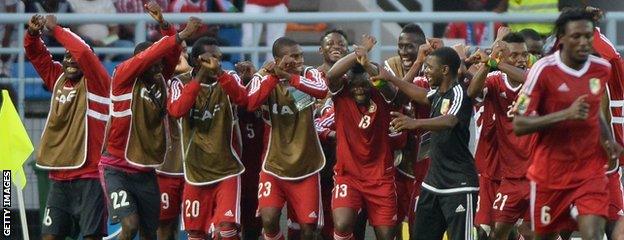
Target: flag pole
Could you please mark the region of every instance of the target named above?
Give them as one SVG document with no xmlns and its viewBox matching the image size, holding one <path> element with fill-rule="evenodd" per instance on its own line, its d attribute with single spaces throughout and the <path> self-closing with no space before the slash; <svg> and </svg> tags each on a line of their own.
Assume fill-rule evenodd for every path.
<svg viewBox="0 0 624 240">
<path fill-rule="evenodd" d="M 22 230 L 22 235 L 24 240 L 29 240 L 28 226 L 27 224 L 26 211 L 24 201 L 23 192 L 21 188 L 16 186 L 17 192 L 18 204 L 20 215 Z"/>
</svg>

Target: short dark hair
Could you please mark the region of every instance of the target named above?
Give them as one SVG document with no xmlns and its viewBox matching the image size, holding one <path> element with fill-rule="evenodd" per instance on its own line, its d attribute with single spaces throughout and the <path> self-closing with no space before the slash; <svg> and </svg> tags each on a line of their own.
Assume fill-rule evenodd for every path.
<svg viewBox="0 0 624 240">
<path fill-rule="evenodd" d="M 594 28 L 595 24 L 593 18 L 593 14 L 589 12 L 582 8 L 573 8 L 565 11 L 560 14 L 558 18 L 555 22 L 554 34 L 558 37 L 562 37 L 565 33 L 565 29 L 568 23 L 574 21 L 584 20 L 589 21 Z"/>
<path fill-rule="evenodd" d="M 457 76 L 458 72 L 461 62 L 459 56 L 455 50 L 449 47 L 442 47 L 433 51 L 430 55 L 433 56 L 438 57 L 440 64 L 449 66 L 452 76 Z"/>
<path fill-rule="evenodd" d="M 196 63 L 196 59 L 201 55 L 205 53 L 205 46 L 219 46 L 218 42 L 215 38 L 209 37 L 201 37 L 195 41 L 191 49 L 191 53 L 189 57 L 190 59 L 189 64 L 194 67 L 197 66 Z"/>
<path fill-rule="evenodd" d="M 538 32 L 531 28 L 527 28 L 520 30 L 518 33 L 522 35 L 525 40 L 529 40 L 540 41 L 542 40 L 542 38 Z"/>
<path fill-rule="evenodd" d="M 134 51 L 133 55 L 136 55 L 141 52 L 145 50 L 154 44 L 150 41 L 144 41 L 146 42 L 142 42 L 136 45 Z"/>
<path fill-rule="evenodd" d="M 286 37 L 279 37 L 273 44 L 272 49 L 272 53 L 274 58 L 282 57 L 282 53 L 281 49 L 284 47 L 293 46 L 300 44 L 299 43 L 290 38 Z"/>
<path fill-rule="evenodd" d="M 518 33 L 513 32 L 509 33 L 502 38 L 502 41 L 509 43 L 525 43 L 525 38 L 519 33 Z"/>
<path fill-rule="evenodd" d="M 414 34 L 417 36 L 419 42 L 425 43 L 426 41 L 426 37 L 424 32 L 421 27 L 417 24 L 413 23 L 409 23 L 403 27 L 401 33 L 405 33 Z"/>
<path fill-rule="evenodd" d="M 321 37 L 319 43 L 320 41 L 321 45 L 325 37 L 331 34 L 338 34 L 344 37 L 344 38 L 349 44 L 349 40 L 346 33 L 343 30 L 339 29 L 333 29 L 326 31 Z"/>
</svg>

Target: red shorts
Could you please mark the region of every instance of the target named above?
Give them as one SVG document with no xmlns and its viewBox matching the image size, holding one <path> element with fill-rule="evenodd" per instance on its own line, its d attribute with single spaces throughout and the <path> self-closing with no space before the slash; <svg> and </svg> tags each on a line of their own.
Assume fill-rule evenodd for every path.
<svg viewBox="0 0 624 240">
<path fill-rule="evenodd" d="M 184 202 L 183 207 L 183 217 L 185 230 L 190 231 L 201 231 L 208 233 L 212 224 L 218 225 L 223 222 L 240 224 L 240 211 L 239 207 L 240 201 L 240 176 L 235 176 L 210 185 L 198 186 L 185 183 L 183 197 Z"/>
<path fill-rule="evenodd" d="M 346 176 L 335 176 L 335 185 L 333 192 L 332 209 L 344 207 L 352 208 L 357 212 L 364 207 L 366 208 L 370 225 L 375 227 L 380 226 L 395 226 L 397 221 L 397 200 L 395 184 L 395 180 L 367 182 L 359 180 Z"/>
<path fill-rule="evenodd" d="M 474 222 L 475 225 L 486 225 L 493 226 L 493 212 L 492 206 L 495 200 L 497 190 L 498 190 L 500 185 L 500 181 L 489 178 L 479 174 L 479 194 L 477 204 L 476 214 Z"/>
<path fill-rule="evenodd" d="M 509 179 L 505 178 L 501 180 L 500 186 L 496 194 L 495 199 L 492 205 L 493 215 L 495 222 L 514 224 L 520 219 L 525 219 L 530 222 L 529 210 L 530 204 L 529 199 L 530 185 L 528 179 L 524 178 L 519 178 Z"/>
<path fill-rule="evenodd" d="M 609 181 L 608 184 L 609 196 L 610 202 L 609 200 L 608 221 L 617 221 L 620 217 L 624 215 L 624 207 L 623 190 L 621 180 L 622 172 L 620 168 L 614 172 L 607 175 Z"/>
<path fill-rule="evenodd" d="M 412 202 L 413 203 L 412 199 L 414 188 L 414 179 L 408 177 L 398 172 L 397 171 L 396 178 L 396 192 L 402 194 L 397 194 L 397 220 L 401 222 L 408 221 L 411 214 L 414 210 L 412 207 Z"/>
<path fill-rule="evenodd" d="M 180 211 L 182 203 L 182 194 L 184 186 L 184 176 L 173 176 L 161 174 L 157 174 L 157 179 L 159 187 L 161 203 L 160 214 L 159 220 L 161 221 L 174 219 L 180 216 Z"/>
<path fill-rule="evenodd" d="M 577 229 L 576 216 L 581 215 L 597 215 L 605 217 L 608 215 L 608 208 L 604 207 L 609 204 L 607 184 L 608 182 L 606 176 L 602 176 L 587 180 L 578 187 L 567 189 L 549 189 L 542 187 L 534 182 L 530 184 L 532 225 L 535 232 L 541 234 L 563 231 L 574 231 Z"/>
<path fill-rule="evenodd" d="M 266 207 L 283 208 L 285 203 L 294 210 L 295 218 L 296 222 L 303 224 L 317 224 L 318 227 L 323 225 L 323 216 L 321 199 L 319 174 L 315 174 L 300 180 L 283 180 L 264 172 L 260 172 L 258 195 L 259 210 Z"/>
</svg>

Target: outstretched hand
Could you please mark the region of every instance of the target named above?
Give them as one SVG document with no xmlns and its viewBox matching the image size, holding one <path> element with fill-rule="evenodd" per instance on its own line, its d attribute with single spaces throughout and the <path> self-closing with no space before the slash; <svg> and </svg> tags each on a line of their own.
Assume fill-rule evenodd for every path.
<svg viewBox="0 0 624 240">
<path fill-rule="evenodd" d="M 410 130 L 417 129 L 418 127 L 418 120 L 409 117 L 399 112 L 391 112 L 391 116 L 395 118 L 390 122 L 391 129 L 392 128 L 397 131 Z"/>
<path fill-rule="evenodd" d="M 361 42 L 359 46 L 363 47 L 368 53 L 374 46 L 377 42 L 376 38 L 372 36 L 365 34 L 362 37 Z"/>
</svg>

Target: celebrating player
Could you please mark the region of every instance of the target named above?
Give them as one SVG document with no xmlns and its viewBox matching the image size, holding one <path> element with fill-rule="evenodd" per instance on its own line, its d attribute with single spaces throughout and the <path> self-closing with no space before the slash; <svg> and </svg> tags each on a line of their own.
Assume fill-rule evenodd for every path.
<svg viewBox="0 0 624 240">
<path fill-rule="evenodd" d="M 529 183 L 525 176 L 528 165 L 528 159 L 532 151 L 534 135 L 518 137 L 513 132 L 512 120 L 514 115 L 511 111 L 520 89 L 525 79 L 522 74 L 517 78 L 512 74 L 508 74 L 503 70 L 513 67 L 523 71 L 527 68 L 528 52 L 524 38 L 519 33 L 509 33 L 496 43 L 492 54 L 488 56 L 479 50 L 480 68 L 474 76 L 467 90 L 468 96 L 482 102 L 484 110 L 483 118 L 493 119 L 490 123 L 482 126 L 476 156 L 491 159 L 481 170 L 480 181 L 480 196 L 486 196 L 483 192 L 493 191 L 485 197 L 480 197 L 479 211 L 490 212 L 491 221 L 480 223 L 476 221 L 476 224 L 485 224 L 491 222 L 496 222 L 492 236 L 493 239 L 507 239 L 512 228 L 517 221 L 524 218 L 526 222 L 530 222 L 528 215 L 529 211 Z M 510 65 L 500 71 L 488 72 L 492 68 L 505 64 Z M 492 176 L 500 176 L 499 182 L 495 183 L 488 178 Z M 487 153 L 483 154 L 481 149 L 487 149 Z"/>
<path fill-rule="evenodd" d="M 382 86 L 380 90 L 373 89 L 369 80 L 369 73 L 377 73 L 377 67 L 368 62 L 367 54 L 376 42 L 374 38 L 365 35 L 361 45 L 356 47 L 355 52 L 348 55 L 337 62 L 330 70 L 327 75 L 335 109 L 337 162 L 334 168 L 335 174 L 335 184 L 332 203 L 334 226 L 334 239 L 348 240 L 353 238 L 353 230 L 358 211 L 366 208 L 370 224 L 374 227 L 377 239 L 394 239 L 396 221 L 396 191 L 394 183 L 395 170 L 392 157 L 392 149 L 388 134 L 390 118 L 390 109 L 389 100 L 394 100 L 397 91 L 388 85 Z M 347 73 L 348 78 L 343 77 Z"/>
<path fill-rule="evenodd" d="M 247 93 L 236 73 L 222 71 L 220 64 L 222 55 L 214 38 L 203 37 L 195 41 L 190 55 L 191 63 L 194 68 L 191 72 L 177 76 L 172 83 L 170 103 L 167 108 L 173 117 L 182 118 L 182 140 L 184 154 L 184 173 L 186 181 L 183 194 L 184 206 L 184 224 L 190 239 L 205 239 L 211 225 L 214 224 L 219 239 L 239 239 L 238 228 L 240 221 L 240 175 L 244 170 L 240 157 L 240 131 L 238 127 L 236 105 L 246 106 Z"/>
<path fill-rule="evenodd" d="M 594 24 L 591 14 L 582 9 L 572 9 L 562 13 L 556 21 L 555 32 L 561 44 L 560 49 L 553 54 L 538 61 L 531 69 L 521 93 L 517 100 L 516 109 L 520 115 L 516 115 L 513 122 L 515 133 L 521 135 L 539 131 L 539 135 L 527 174 L 531 182 L 531 206 L 532 220 L 536 237 L 554 239 L 558 232 L 580 230 L 583 239 L 603 239 L 608 200 L 607 181 L 604 166 L 609 158 L 617 158 L 621 152 L 621 147 L 612 139 L 610 130 L 600 113 L 600 108 L 605 90 L 605 84 L 610 78 L 611 65 L 605 60 L 591 55 Z"/>
<path fill-rule="evenodd" d="M 172 77 L 181 52 L 180 44 L 194 33 L 201 24 L 199 19 L 191 17 L 185 29 L 177 34 L 172 27 L 162 30 L 165 37 L 155 43 L 147 42 L 138 44 L 132 57 L 116 67 L 112 80 L 111 99 L 113 103 L 107 146 L 100 162 L 105 181 L 105 186 L 109 199 L 109 208 L 112 223 L 122 223 L 121 239 L 132 239 L 139 231 L 141 239 L 154 239 L 159 222 L 160 196 L 154 168 L 162 164 L 166 156 L 167 126 L 167 88 L 165 80 Z"/>
<path fill-rule="evenodd" d="M 272 51 L 276 62 L 260 70 L 250 84 L 249 97 L 247 109 L 253 111 L 263 105 L 263 114 L 266 118 L 264 158 L 258 191 L 259 205 L 259 211 L 263 225 L 263 235 L 265 239 L 284 239 L 279 227 L 280 212 L 285 203 L 295 210 L 296 220 L 301 226 L 302 232 L 301 239 L 312 239 L 315 227 L 322 227 L 323 214 L 320 199 L 319 172 L 325 164 L 325 160 L 313 122 L 313 106 L 316 98 L 324 98 L 327 93 L 327 87 L 321 74 L 315 68 L 304 66 L 303 52 L 298 43 L 283 36 L 274 42 Z"/>
<path fill-rule="evenodd" d="M 110 77 L 96 55 L 85 42 L 69 30 L 58 25 L 56 17 L 52 15 L 45 16 L 33 15 L 28 24 L 28 30 L 24 40 L 26 57 L 30 60 L 46 86 L 52 93 L 50 110 L 41 139 L 41 144 L 36 157 L 38 167 L 51 170 L 49 176 L 52 181 L 46 204 L 42 227 L 43 239 L 50 240 L 70 237 L 77 238 L 72 231 L 73 226 L 78 226 L 80 235 L 84 239 L 100 239 L 107 234 L 106 225 L 105 198 L 99 179 L 97 165 L 99 161 L 106 123 L 108 119 L 109 89 Z M 44 26 L 50 31 L 57 41 L 67 48 L 62 63 L 54 61 L 40 37 Z"/>
</svg>

